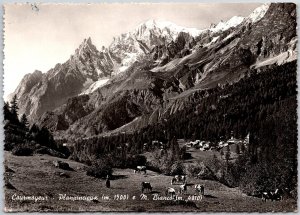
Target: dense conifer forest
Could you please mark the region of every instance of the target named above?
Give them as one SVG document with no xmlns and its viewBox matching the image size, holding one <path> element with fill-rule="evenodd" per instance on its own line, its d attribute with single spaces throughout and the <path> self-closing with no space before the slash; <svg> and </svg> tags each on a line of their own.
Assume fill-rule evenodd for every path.
<svg viewBox="0 0 300 215">
<path fill-rule="evenodd" d="M 297 64 L 293 62 L 280 66 L 263 68 L 259 70 L 251 70 L 242 80 L 233 84 L 197 92 L 190 96 L 188 107 L 176 113 L 160 123 L 142 129 L 134 133 L 122 133 L 112 136 L 96 136 L 76 143 L 73 150 L 73 157 L 80 161 L 89 162 L 91 158 L 100 158 L 109 154 L 119 157 L 123 157 L 127 154 L 137 154 L 145 152 L 144 143 L 151 144 L 152 139 L 160 141 L 165 145 L 165 150 L 173 147 L 175 138 L 208 140 L 214 142 L 227 139 L 232 135 L 243 138 L 250 133 L 250 142 L 248 150 L 240 156 L 237 161 L 226 168 L 227 172 L 233 180 L 225 182 L 231 186 L 242 186 L 248 191 L 255 187 L 259 190 L 269 187 L 284 187 L 295 188 L 297 175 L 297 131 L 296 68 Z M 254 185 L 250 188 L 246 188 L 250 184 Z"/>
</svg>

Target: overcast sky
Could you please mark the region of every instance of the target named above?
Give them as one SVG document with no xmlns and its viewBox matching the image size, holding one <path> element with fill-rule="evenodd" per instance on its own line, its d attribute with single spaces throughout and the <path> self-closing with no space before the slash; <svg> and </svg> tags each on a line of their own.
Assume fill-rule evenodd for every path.
<svg viewBox="0 0 300 215">
<path fill-rule="evenodd" d="M 174 3 L 150 3 L 146 4 L 130 3 L 126 3 L 120 4 L 115 3 L 111 4 L 42 4 L 38 5 L 39 11 L 32 10 L 31 4 L 13 4 L 5 5 L 5 15 L 4 52 L 5 56 L 4 63 L 4 97 L 13 92 L 25 74 L 31 73 L 35 70 L 46 72 L 57 64 L 65 62 L 85 38 L 90 37 L 99 50 L 102 45 L 107 46 L 112 42 L 112 38 L 126 32 L 133 30 L 137 25 L 150 19 L 156 19 L 170 21 L 184 27 L 192 27 L 200 29 L 209 27 L 211 23 L 217 23 L 221 20 L 227 20 L 236 15 L 247 16 L 257 7 L 261 5 L 259 3 L 229 4 L 215 4 L 193 3 L 186 4 Z"/>
</svg>

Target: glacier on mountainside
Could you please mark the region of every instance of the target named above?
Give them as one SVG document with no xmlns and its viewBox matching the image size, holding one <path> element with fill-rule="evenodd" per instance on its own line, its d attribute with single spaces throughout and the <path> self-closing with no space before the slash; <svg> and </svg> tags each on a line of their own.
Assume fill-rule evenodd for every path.
<svg viewBox="0 0 300 215">
<path fill-rule="evenodd" d="M 103 78 L 101 79 L 100 79 L 97 81 L 91 84 L 88 89 L 87 89 L 83 92 L 79 95 L 88 94 L 89 94 L 93 92 L 100 87 L 104 86 L 110 79 L 111 78 Z"/>
</svg>

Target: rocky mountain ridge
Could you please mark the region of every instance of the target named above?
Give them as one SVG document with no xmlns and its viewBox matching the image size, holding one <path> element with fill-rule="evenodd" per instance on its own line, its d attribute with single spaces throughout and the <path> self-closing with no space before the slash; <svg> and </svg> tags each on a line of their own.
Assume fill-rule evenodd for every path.
<svg viewBox="0 0 300 215">
<path fill-rule="evenodd" d="M 107 82 L 111 77 L 123 72 L 127 69 L 136 61 L 141 57 L 150 52 L 151 49 L 157 45 L 171 41 L 180 33 L 179 30 L 190 31 L 194 34 L 198 30 L 180 27 L 170 23 L 155 22 L 153 19 L 139 26 L 132 32 L 125 33 L 114 39 L 108 48 L 103 47 L 100 51 L 94 46 L 90 38 L 85 39 L 75 51 L 68 61 L 62 64 L 58 63 L 55 67 L 51 69 L 46 73 L 37 73 L 27 74 L 20 83 L 14 92 L 9 96 L 8 101 L 16 94 L 20 104 L 20 114 L 26 113 L 32 121 L 38 119 L 44 112 L 53 110 L 63 104 L 70 98 L 77 95 L 90 93 Z M 54 102 L 50 101 L 53 96 Z"/>
<path fill-rule="evenodd" d="M 37 73 L 35 78 L 27 83 L 26 79 L 16 91 L 22 103 L 28 108 L 30 117 L 34 119 L 39 119 L 39 125 L 49 127 L 55 134 L 57 138 L 82 137 L 89 137 L 95 135 L 104 135 L 119 132 L 131 132 L 151 124 L 160 122 L 176 112 L 185 108 L 195 92 L 205 92 L 206 90 L 237 82 L 255 70 L 259 71 L 260 67 L 273 66 L 296 60 L 297 50 L 295 4 L 281 4 L 264 4 L 254 11 L 249 17 L 243 18 L 235 17 L 230 21 L 216 25 L 212 29 L 202 30 L 195 38 L 192 33 L 180 32 L 175 37 L 172 31 L 157 29 L 157 23 L 151 22 L 146 25 L 141 25 L 132 33 L 125 34 L 114 41 L 110 47 L 97 51 L 89 39 L 84 41 L 83 45 L 76 51 L 76 55 L 63 65 L 58 64 L 55 68 L 44 74 Z M 65 83 L 75 88 L 66 91 L 67 97 L 61 92 Z M 54 104 L 47 103 L 47 96 L 55 99 Z M 52 93 L 53 85 L 56 92 Z M 211 30 L 220 28 L 223 30 Z"/>
</svg>

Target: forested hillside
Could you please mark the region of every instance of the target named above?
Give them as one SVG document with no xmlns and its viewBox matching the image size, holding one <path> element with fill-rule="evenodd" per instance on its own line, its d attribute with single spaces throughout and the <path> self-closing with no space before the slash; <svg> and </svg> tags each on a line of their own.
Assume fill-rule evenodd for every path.
<svg viewBox="0 0 300 215">
<path fill-rule="evenodd" d="M 228 139 L 232 134 L 237 137 L 245 137 L 249 132 L 250 136 L 250 142 L 247 152 L 241 155 L 238 160 L 227 169 L 227 177 L 235 178 L 228 183 L 232 186 L 241 186 L 248 192 L 252 190 L 260 190 L 276 186 L 293 188 L 296 186 L 297 168 L 297 130 L 296 69 L 297 64 L 293 62 L 280 66 L 262 68 L 258 70 L 249 71 L 248 75 L 236 83 L 212 89 L 196 92 L 190 97 L 188 107 L 155 125 L 147 127 L 132 134 L 121 133 L 111 136 L 97 136 L 84 140 L 78 140 L 74 147 L 73 155 L 76 159 L 86 162 L 89 157 L 101 157 L 108 154 L 114 154 L 114 156 L 121 156 L 128 153 L 134 154 L 144 152 L 144 143 L 149 143 L 153 140 L 163 141 L 167 149 L 171 147 L 174 138 L 209 140 L 215 142 Z"/>
</svg>

